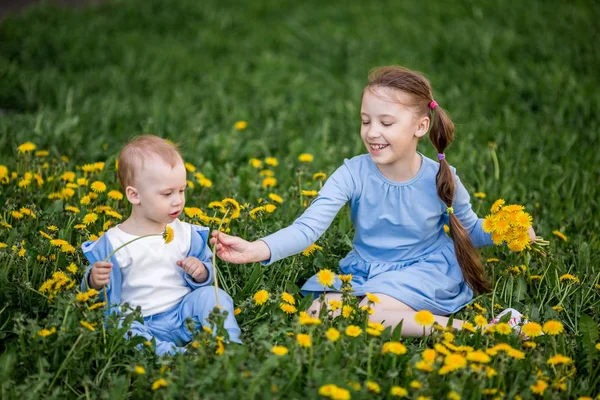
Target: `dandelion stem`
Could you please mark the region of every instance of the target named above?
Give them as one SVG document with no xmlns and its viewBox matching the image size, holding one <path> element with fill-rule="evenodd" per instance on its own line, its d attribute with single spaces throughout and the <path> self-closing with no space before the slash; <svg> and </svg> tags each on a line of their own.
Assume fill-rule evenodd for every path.
<svg viewBox="0 0 600 400">
<path fill-rule="evenodd" d="M 216 255 L 216 247 L 218 243 L 218 235 L 217 235 L 215 243 L 213 246 L 213 257 L 212 261 L 213 265 L 214 278 L 215 286 L 214 284 L 215 289 L 215 293 L 217 305 L 220 311 L 220 305 L 218 293 L 218 273 Z M 225 213 L 221 221 L 217 230 L 219 232 L 221 232 L 221 229 L 224 221 L 226 217 L 229 212 L 229 208 L 228 208 Z"/>
</svg>

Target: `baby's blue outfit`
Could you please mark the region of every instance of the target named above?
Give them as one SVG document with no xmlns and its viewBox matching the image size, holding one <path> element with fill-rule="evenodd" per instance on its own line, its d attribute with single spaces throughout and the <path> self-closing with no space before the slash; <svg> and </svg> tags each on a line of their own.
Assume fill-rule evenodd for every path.
<svg viewBox="0 0 600 400">
<path fill-rule="evenodd" d="M 291 225 L 262 239 L 271 250 L 271 258 L 264 264 L 269 264 L 306 249 L 318 239 L 329 226 L 340 209 L 349 201 L 355 233 L 352 250 L 339 263 L 341 274 L 353 274 L 352 284 L 355 296 L 363 296 L 367 293 L 380 293 L 388 295 L 417 310 L 428 310 L 437 315 L 447 315 L 458 311 L 472 300 L 473 292 L 466 284 L 456 257 L 453 242 L 444 232 L 443 225 L 449 221 L 445 206 L 436 193 L 436 175 L 439 169 L 438 163 L 422 155 L 422 165 L 416 176 L 408 182 L 393 182 L 383 176 L 369 155 L 365 154 L 347 160 L 332 174 L 308 209 Z M 469 234 L 474 247 L 492 246 L 491 236 L 482 230 L 482 220 L 472 211 L 469 194 L 460 181 L 454 168 L 451 168 L 456 186 L 453 207 L 455 214 Z M 324 291 L 340 291 L 341 283 L 337 277 L 333 290 L 318 283 L 315 274 L 302 287 L 303 294 L 313 293 L 317 296 Z"/>
<path fill-rule="evenodd" d="M 191 292 L 184 296 L 178 304 L 166 311 L 144 317 L 144 324 L 134 320 L 130 328 L 131 336 L 144 336 L 149 342 L 154 338 L 156 342 L 156 350 L 157 355 L 172 354 L 184 352 L 185 348 L 180 346 L 192 340 L 192 333 L 187 328 L 185 322 L 187 318 L 191 319 L 197 328 L 203 325 L 207 325 L 207 319 L 210 313 L 217 305 L 214 286 L 209 285 L 214 281 L 212 261 L 212 253 L 206 244 L 209 232 L 208 228 L 188 224 L 192 230 L 190 249 L 187 256 L 194 256 L 203 262 L 209 274 L 208 280 L 199 284 L 181 268 L 179 270 Z M 114 250 L 106 234 L 95 241 L 87 241 L 82 244 L 83 251 L 90 264 L 81 284 L 81 291 L 88 291 L 87 284 L 92 265 L 97 261 L 104 261 L 109 254 Z M 121 270 L 115 254 L 109 260 L 113 265 L 110 276 L 110 283 L 106 286 L 108 301 L 110 305 L 106 312 L 107 317 L 110 313 L 118 313 L 121 302 L 122 276 Z M 234 317 L 234 307 L 232 298 L 224 291 L 219 288 L 219 300 L 221 309 L 229 312 L 223 324 L 228 333 L 230 342 L 241 343 L 240 336 L 241 331 Z M 173 240 L 178 241 L 177 235 Z"/>
</svg>

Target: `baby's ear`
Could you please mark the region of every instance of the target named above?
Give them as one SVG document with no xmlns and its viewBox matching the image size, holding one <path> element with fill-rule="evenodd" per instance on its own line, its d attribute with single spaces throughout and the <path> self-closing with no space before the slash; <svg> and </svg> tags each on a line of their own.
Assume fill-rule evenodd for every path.
<svg viewBox="0 0 600 400">
<path fill-rule="evenodd" d="M 128 201 L 132 204 L 136 205 L 140 203 L 139 193 L 137 189 L 131 186 L 127 186 L 125 190 Z"/>
</svg>

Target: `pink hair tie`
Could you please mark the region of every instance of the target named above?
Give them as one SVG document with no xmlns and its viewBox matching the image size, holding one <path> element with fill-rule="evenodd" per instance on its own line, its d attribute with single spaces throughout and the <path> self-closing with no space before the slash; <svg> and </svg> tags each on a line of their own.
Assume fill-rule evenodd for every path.
<svg viewBox="0 0 600 400">
<path fill-rule="evenodd" d="M 443 160 L 444 158 L 445 160 L 445 155 L 442 153 L 438 153 L 438 155 L 437 156 L 439 161 Z"/>
<path fill-rule="evenodd" d="M 432 102 L 431 101 L 429 105 L 430 109 L 434 110 L 432 109 L 435 109 L 438 105 L 438 104 L 434 99 Z"/>
</svg>

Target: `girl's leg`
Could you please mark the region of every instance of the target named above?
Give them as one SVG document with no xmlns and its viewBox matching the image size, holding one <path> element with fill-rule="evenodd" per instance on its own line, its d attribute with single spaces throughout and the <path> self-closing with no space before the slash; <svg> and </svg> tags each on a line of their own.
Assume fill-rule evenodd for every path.
<svg viewBox="0 0 600 400">
<path fill-rule="evenodd" d="M 332 292 L 331 293 L 327 293 L 323 296 L 325 297 L 324 304 L 322 304 L 320 298 L 315 299 L 311 305 L 307 310 L 307 314 L 312 317 L 318 317 L 322 306 L 329 310 L 331 309 L 329 302 L 330 300 L 342 301 L 342 293 Z M 341 314 L 341 307 L 336 310 L 331 312 L 333 318 Z"/>
<path fill-rule="evenodd" d="M 402 322 L 402 336 L 422 336 L 424 331 L 423 327 L 414 320 L 415 315 L 417 311 L 405 304 L 390 296 L 384 294 L 374 293 L 381 301 L 381 303 L 371 304 L 374 312 L 370 317 L 370 321 L 381 323 L 385 326 L 390 326 L 393 328 Z M 442 326 L 446 327 L 450 318 L 434 315 L 435 321 Z M 454 319 L 452 325 L 456 329 L 460 329 L 464 321 Z M 360 306 L 367 305 L 369 299 L 365 297 L 360 303 Z M 425 330 L 425 334 L 430 334 L 432 328 L 428 326 Z"/>
</svg>

